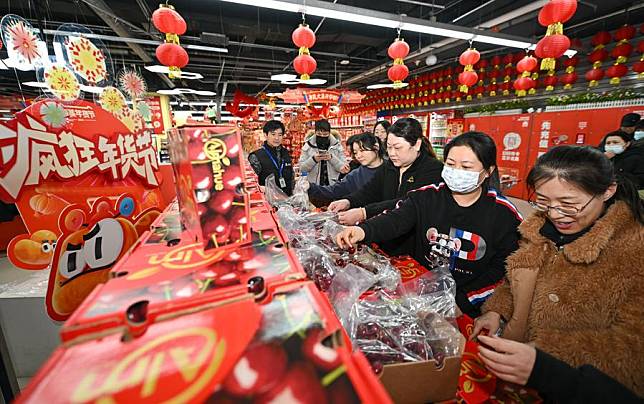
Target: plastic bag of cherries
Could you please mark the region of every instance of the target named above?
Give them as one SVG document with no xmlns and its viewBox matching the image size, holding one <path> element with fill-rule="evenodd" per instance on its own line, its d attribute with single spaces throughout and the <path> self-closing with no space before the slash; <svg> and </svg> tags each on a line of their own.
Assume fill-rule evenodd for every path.
<svg viewBox="0 0 644 404">
<path fill-rule="evenodd" d="M 382 289 L 360 300 L 353 306 L 347 328 L 355 344 L 367 357 L 376 373 L 382 372 L 384 364 L 427 360 L 433 359 L 440 364 L 447 356 L 457 355 L 459 349 L 460 339 L 458 330 L 452 322 L 453 317 L 444 317 L 443 313 L 452 314 L 448 306 L 455 306 L 454 298 L 449 289 L 444 293 L 443 302 L 436 295 L 434 300 L 429 299 L 426 303 L 420 303 L 429 293 L 431 278 L 423 282 L 418 282 L 419 289 L 415 290 L 413 285 L 401 287 L 394 291 Z M 440 274 L 432 279 L 438 283 L 446 282 Z M 440 294 L 439 288 L 444 285 L 434 286 L 435 295 Z"/>
<path fill-rule="evenodd" d="M 329 289 L 327 293 L 328 297 L 332 304 L 335 312 L 340 320 L 344 328 L 348 330 L 351 312 L 354 305 L 363 294 L 373 287 L 377 280 L 373 273 L 351 264 L 349 264 L 342 268 L 337 268 Z"/>
<path fill-rule="evenodd" d="M 276 183 L 274 174 L 267 177 L 265 184 L 265 196 L 267 201 L 271 206 L 275 207 L 290 206 L 298 212 L 308 212 L 310 209 L 310 204 L 308 196 L 308 190 L 309 184 L 306 178 L 299 178 L 295 184 L 292 196 L 288 196 L 280 189 Z"/>
</svg>

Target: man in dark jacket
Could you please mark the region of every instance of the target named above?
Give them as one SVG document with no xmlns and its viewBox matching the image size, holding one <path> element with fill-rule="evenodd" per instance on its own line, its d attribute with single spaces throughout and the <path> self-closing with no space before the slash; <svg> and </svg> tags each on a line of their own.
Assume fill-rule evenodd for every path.
<svg viewBox="0 0 644 404">
<path fill-rule="evenodd" d="M 260 186 L 265 186 L 266 178 L 271 175 L 275 175 L 275 181 L 278 187 L 288 195 L 292 194 L 294 183 L 294 176 L 291 157 L 286 149 L 282 145 L 282 141 L 285 131 L 284 125 L 280 121 L 272 120 L 265 123 L 263 127 L 263 131 L 266 136 L 266 140 L 261 148 L 249 154 L 248 160 L 251 166 L 258 176 Z"/>
<path fill-rule="evenodd" d="M 637 124 L 641 121 L 641 116 L 636 113 L 628 113 L 623 116 L 621 120 L 620 126 L 620 130 L 627 133 L 632 136 L 635 131 Z"/>
</svg>

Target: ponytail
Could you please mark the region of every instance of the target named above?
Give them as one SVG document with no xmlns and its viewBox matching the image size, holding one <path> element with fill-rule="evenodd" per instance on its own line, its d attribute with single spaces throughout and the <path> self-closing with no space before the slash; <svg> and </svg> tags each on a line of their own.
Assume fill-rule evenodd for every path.
<svg viewBox="0 0 644 404">
<path fill-rule="evenodd" d="M 437 159 L 436 153 L 435 152 L 428 138 L 422 136 L 421 141 L 421 150 L 423 150 L 429 154 L 432 158 Z"/>
<path fill-rule="evenodd" d="M 632 181 L 625 176 L 618 174 L 615 181 L 617 185 L 617 189 L 615 195 L 612 197 L 616 200 L 622 201 L 628 205 L 634 217 L 639 223 L 644 225 L 644 202 L 640 196 L 636 187 Z"/>
</svg>

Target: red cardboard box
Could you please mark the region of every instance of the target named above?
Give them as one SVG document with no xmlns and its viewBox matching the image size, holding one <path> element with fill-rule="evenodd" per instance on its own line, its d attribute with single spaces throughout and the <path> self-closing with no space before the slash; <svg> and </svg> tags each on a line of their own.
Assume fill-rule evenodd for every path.
<svg viewBox="0 0 644 404">
<path fill-rule="evenodd" d="M 203 250 L 201 243 L 190 243 L 187 237 L 181 237 L 179 244 L 171 246 L 164 240 L 156 244 L 147 244 L 150 238 L 143 240 L 142 245 L 114 267 L 111 273 L 113 278 L 96 288 L 66 322 L 61 331 L 63 342 L 91 334 L 98 334 L 110 329 L 124 327 L 129 311 L 146 301 L 148 316 L 154 317 L 166 315 L 174 311 L 236 296 L 247 293 L 251 283 L 263 282 L 263 287 L 258 288 L 258 299 L 263 298 L 261 294 L 282 285 L 306 278 L 306 274 L 288 253 L 276 230 L 272 228 L 252 231 L 252 242 L 234 249 L 219 249 Z"/>
<path fill-rule="evenodd" d="M 235 246 L 249 241 L 250 231 L 248 220 L 248 209 L 249 203 L 244 188 L 244 167 L 239 130 L 233 126 L 190 126 L 172 130 L 169 134 L 169 147 L 174 171 L 182 222 L 185 229 L 195 240 L 203 243 L 206 250 L 226 246 Z"/>
<path fill-rule="evenodd" d="M 191 403 L 204 402 L 295 402 L 316 404 L 333 403 L 388 403 L 392 402 L 360 353 L 351 354 L 350 347 L 333 338 L 340 329 L 339 323 L 325 300 L 310 281 L 280 287 L 263 305 L 255 304 L 252 297 L 241 297 L 174 315 L 150 324 L 141 335 L 132 338 L 116 333 L 97 339 L 78 341 L 58 348 L 19 398 L 17 403 L 118 402 L 154 403 L 165 402 Z"/>
</svg>

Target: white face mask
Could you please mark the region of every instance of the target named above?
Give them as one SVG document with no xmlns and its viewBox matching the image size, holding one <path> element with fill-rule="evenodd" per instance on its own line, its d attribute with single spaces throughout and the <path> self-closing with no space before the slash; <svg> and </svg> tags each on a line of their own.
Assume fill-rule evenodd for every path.
<svg viewBox="0 0 644 404">
<path fill-rule="evenodd" d="M 479 180 L 479 176 L 482 171 L 476 172 L 453 168 L 445 165 L 442 171 L 442 176 L 446 184 L 451 191 L 459 193 L 469 193 L 475 190 L 480 185 Z"/>
<path fill-rule="evenodd" d="M 605 151 L 614 153 L 615 155 L 620 154 L 624 152 L 624 148 L 623 145 L 622 145 L 616 144 L 618 145 L 605 145 Z"/>
<path fill-rule="evenodd" d="M 634 133 L 634 138 L 635 140 L 639 140 L 644 139 L 644 131 L 637 131 L 635 132 Z"/>
</svg>

